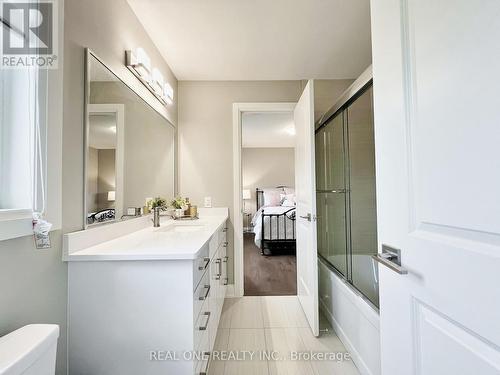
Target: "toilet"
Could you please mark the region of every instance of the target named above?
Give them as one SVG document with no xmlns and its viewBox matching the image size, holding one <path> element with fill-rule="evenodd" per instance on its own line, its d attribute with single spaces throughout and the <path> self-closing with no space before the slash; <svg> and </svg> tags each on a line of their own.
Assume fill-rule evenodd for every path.
<svg viewBox="0 0 500 375">
<path fill-rule="evenodd" d="M 55 375 L 55 369 L 57 342 L 59 335 L 59 326 L 46 324 L 31 324 L 23 327 L 0 338 L 0 375 Z"/>
</svg>

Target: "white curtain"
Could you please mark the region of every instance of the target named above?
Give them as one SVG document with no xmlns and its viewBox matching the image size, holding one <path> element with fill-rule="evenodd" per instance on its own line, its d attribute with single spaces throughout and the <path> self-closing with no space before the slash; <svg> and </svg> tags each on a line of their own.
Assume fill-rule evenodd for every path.
<svg viewBox="0 0 500 375">
<path fill-rule="evenodd" d="M 47 79 L 46 81 L 46 73 L 37 69 L 19 68 L 15 69 L 0 69 L 0 209 L 28 209 L 36 211 L 44 211 L 44 172 L 45 159 L 40 156 L 46 154 L 45 108 Z"/>
</svg>

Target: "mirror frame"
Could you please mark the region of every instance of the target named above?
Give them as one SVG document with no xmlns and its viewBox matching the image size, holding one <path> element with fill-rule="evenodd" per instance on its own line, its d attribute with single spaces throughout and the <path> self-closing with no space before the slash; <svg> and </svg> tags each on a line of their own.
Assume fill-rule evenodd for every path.
<svg viewBox="0 0 500 375">
<path fill-rule="evenodd" d="M 116 77 L 118 81 L 122 83 L 141 100 L 164 119 L 168 125 L 172 127 L 174 136 L 173 143 L 173 158 L 172 162 L 173 166 L 173 177 L 172 186 L 174 194 L 177 194 L 177 168 L 176 164 L 177 158 L 177 129 L 164 114 L 160 112 L 143 97 L 138 91 L 121 79 L 119 75 L 112 69 L 95 53 L 91 49 L 87 47 L 84 54 L 84 91 L 83 126 L 84 130 L 83 135 L 83 183 L 84 187 L 83 192 L 83 230 L 93 227 L 121 222 L 121 220 L 115 216 L 115 220 L 89 225 L 87 221 L 88 217 L 88 204 L 87 200 L 88 186 L 88 181 L 87 177 L 88 169 L 90 119 L 88 114 L 90 103 L 90 78 L 91 60 L 93 58 L 103 65 L 108 71 Z M 117 185 L 120 179 L 123 187 L 123 172 L 115 176 Z M 117 141 L 119 145 L 121 137 L 124 145 L 124 136 L 118 135 Z M 123 122 L 123 130 L 126 126 L 126 122 Z M 123 205 L 123 192 L 121 199 Z M 121 158 L 123 164 L 124 155 Z"/>
</svg>

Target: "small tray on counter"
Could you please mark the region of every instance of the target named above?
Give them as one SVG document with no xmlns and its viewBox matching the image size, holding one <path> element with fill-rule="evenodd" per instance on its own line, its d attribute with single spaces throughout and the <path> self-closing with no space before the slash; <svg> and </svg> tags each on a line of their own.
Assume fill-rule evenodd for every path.
<svg viewBox="0 0 500 375">
<path fill-rule="evenodd" d="M 192 217 L 188 215 L 182 215 L 184 216 L 177 217 L 173 217 L 174 220 L 197 220 L 200 218 L 197 216 Z"/>
</svg>

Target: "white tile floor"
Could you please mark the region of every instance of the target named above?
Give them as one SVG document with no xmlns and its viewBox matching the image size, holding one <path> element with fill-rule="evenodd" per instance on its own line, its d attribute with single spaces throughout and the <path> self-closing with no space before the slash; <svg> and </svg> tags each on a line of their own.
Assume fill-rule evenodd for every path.
<svg viewBox="0 0 500 375">
<path fill-rule="evenodd" d="M 227 352 L 240 353 L 240 359 L 231 358 L 224 360 L 213 358 L 210 367 L 209 375 L 310 375 L 360 375 L 352 360 L 337 361 L 333 360 L 295 360 L 291 357 L 293 352 L 300 353 L 346 353 L 346 349 L 331 328 L 325 318 L 321 320 L 320 324 L 322 331 L 321 337 L 317 338 L 312 335 L 305 317 L 296 296 L 267 296 L 263 297 L 247 297 L 226 299 L 223 310 L 214 351 L 221 353 Z M 273 353 L 280 357 L 275 359 L 262 358 L 262 352 Z M 252 359 L 248 353 L 243 359 L 240 351 L 249 351 L 255 353 Z"/>
</svg>

